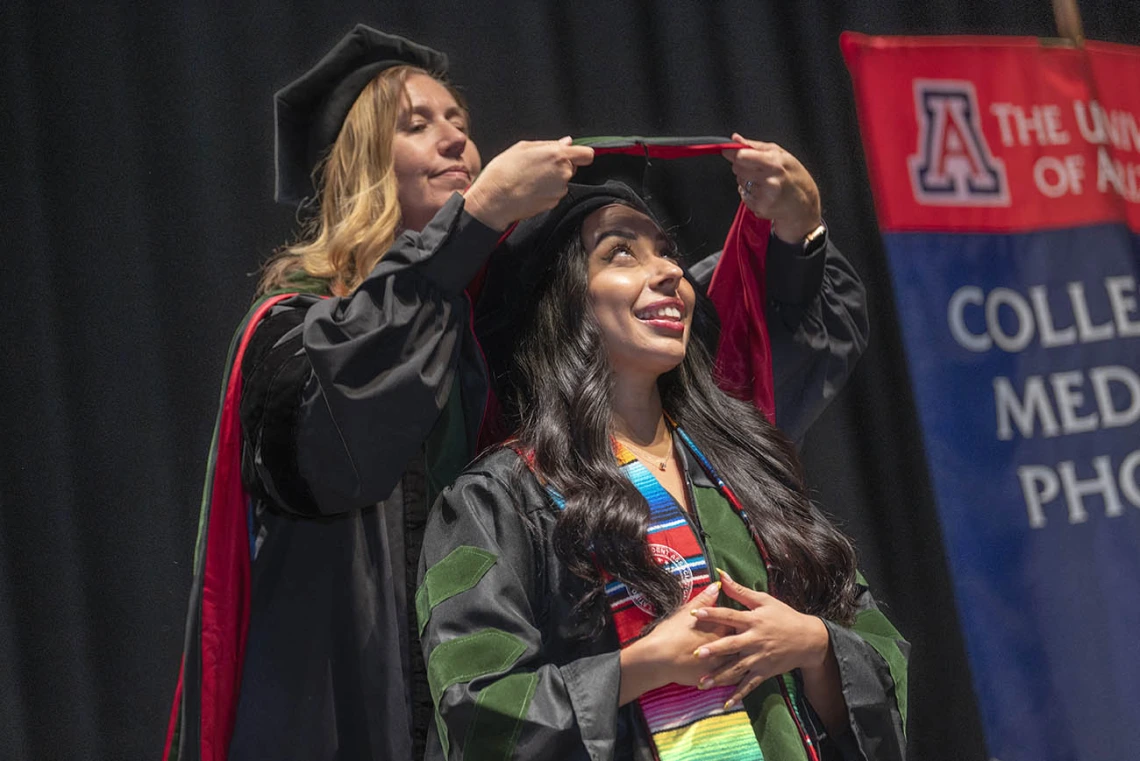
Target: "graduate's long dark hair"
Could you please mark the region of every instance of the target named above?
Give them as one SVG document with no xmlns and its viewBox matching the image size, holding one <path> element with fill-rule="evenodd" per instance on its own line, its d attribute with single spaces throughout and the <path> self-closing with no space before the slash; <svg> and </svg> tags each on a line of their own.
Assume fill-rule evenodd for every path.
<svg viewBox="0 0 1140 761">
<path fill-rule="evenodd" d="M 511 372 L 513 391 L 505 401 L 508 412 L 519 425 L 519 445 L 533 451 L 535 470 L 567 500 L 552 537 L 557 557 L 591 589 L 578 606 L 579 612 L 598 612 L 604 592 L 599 566 L 645 596 L 662 616 L 684 602 L 679 582 L 651 558 L 646 539 L 649 512 L 646 500 L 616 466 L 611 443 L 613 377 L 599 326 L 588 305 L 588 253 L 576 230 L 559 248 L 551 272 L 533 295 L 532 318 L 522 334 Z M 699 290 L 685 361 L 657 380 L 665 409 L 702 449 L 735 492 L 766 545 L 775 566 L 772 581 L 778 597 L 799 611 L 847 624 L 853 620 L 857 593 L 855 555 L 851 542 L 824 517 L 807 496 L 800 463 L 792 443 L 751 405 L 729 397 L 715 385 L 707 338 L 717 325 L 713 307 Z"/>
</svg>

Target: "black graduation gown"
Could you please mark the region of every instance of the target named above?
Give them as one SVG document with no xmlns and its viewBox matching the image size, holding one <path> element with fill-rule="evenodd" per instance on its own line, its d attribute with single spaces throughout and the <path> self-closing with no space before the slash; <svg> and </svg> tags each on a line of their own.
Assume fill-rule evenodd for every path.
<svg viewBox="0 0 1140 761">
<path fill-rule="evenodd" d="M 432 709 L 409 601 L 413 598 L 420 541 L 430 499 L 454 479 L 473 454 L 487 388 L 480 350 L 471 333 L 471 309 L 463 290 L 486 260 L 499 236 L 462 211 L 462 197 L 456 194 L 421 233 L 404 233 L 353 296 L 337 300 L 302 295 L 274 307 L 255 332 L 243 363 L 243 478 L 255 501 L 250 629 L 231 755 L 233 761 L 252 759 L 419 759 Z M 831 245 L 809 257 L 796 247 L 772 245 L 768 253 L 768 315 L 776 373 L 776 401 L 782 424 L 802 431 L 842 384 L 867 340 L 867 321 L 863 287 L 844 258 Z"/>
<path fill-rule="evenodd" d="M 243 478 L 255 499 L 250 628 L 230 759 L 406 759 L 415 757 L 412 726 L 426 722 L 410 708 L 427 701 L 412 688 L 425 683 L 408 604 L 429 499 L 455 477 L 473 451 L 487 393 L 482 359 L 471 331 L 471 308 L 464 290 L 497 242 L 499 235 L 462 211 L 462 196 L 455 195 L 420 234 L 403 234 L 353 296 L 335 300 L 303 295 L 275 307 L 256 330 L 243 363 Z"/>
<path fill-rule="evenodd" d="M 427 758 L 431 761 L 477 757 L 571 761 L 654 758 L 635 702 L 619 709 L 620 655 L 616 631 L 610 619 L 600 636 L 589 633 L 586 622 L 572 611 L 585 592 L 583 582 L 571 574 L 557 557 L 551 540 L 559 511 L 516 452 L 504 447 L 476 461 L 441 497 L 428 520 L 420 566 L 421 587 L 416 600 L 429 679 L 438 710 L 436 727 L 430 733 Z M 840 670 L 841 688 L 848 707 L 849 731 L 821 745 L 823 759 L 902 761 L 905 753 L 905 661 L 910 648 L 878 610 L 868 589 L 862 586 L 854 629 L 825 621 Z M 702 489 L 716 492 L 690 457 L 688 466 L 699 505 Z M 715 537 L 705 536 L 710 552 L 716 554 Z M 891 664 L 871 642 L 891 655 Z"/>
</svg>

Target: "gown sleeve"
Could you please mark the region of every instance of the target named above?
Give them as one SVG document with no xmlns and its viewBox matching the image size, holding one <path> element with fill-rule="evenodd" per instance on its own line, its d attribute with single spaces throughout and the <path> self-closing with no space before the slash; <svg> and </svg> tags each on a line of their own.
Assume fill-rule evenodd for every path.
<svg viewBox="0 0 1140 761">
<path fill-rule="evenodd" d="M 737 245 L 729 251 L 732 235 L 726 242 L 726 249 L 696 263 L 690 270 L 695 280 L 707 290 L 715 305 L 723 327 L 718 363 L 723 389 L 737 397 L 748 398 L 769 414 L 766 399 L 772 399 L 776 424 L 797 442 L 841 388 L 867 344 L 869 327 L 864 286 L 850 263 L 825 234 L 824 242 L 808 253 L 771 235 L 769 221 L 757 219 L 742 203 L 734 223 Z M 770 367 L 763 367 L 763 353 L 770 355 Z"/>
<path fill-rule="evenodd" d="M 361 285 L 351 296 L 316 300 L 286 316 L 287 306 L 271 314 L 255 333 L 246 361 L 244 395 L 254 401 L 243 405 L 243 429 L 248 448 L 246 474 L 260 490 L 287 511 L 308 515 L 335 514 L 377 503 L 389 495 L 408 463 L 425 441 L 454 387 L 461 350 L 470 330 L 470 305 L 463 289 L 489 256 L 500 235 L 463 211 L 463 197 L 455 193 L 422 232 L 404 232 Z"/>
<path fill-rule="evenodd" d="M 440 741 L 446 758 L 612 759 L 616 740 L 620 670 L 619 650 L 586 655 L 555 652 L 544 646 L 543 625 L 546 604 L 557 592 L 543 588 L 549 551 L 539 529 L 520 510 L 528 506 L 516 504 L 520 489 L 505 478 L 477 465 L 441 495 L 425 531 L 416 606 Z M 499 455 L 517 460 L 513 452 L 501 450 Z"/>
<path fill-rule="evenodd" d="M 862 761 L 867 758 L 888 761 L 903 761 L 906 755 L 907 671 L 910 646 L 879 609 L 866 585 L 865 580 L 859 576 L 860 591 L 855 622 L 850 628 L 828 621 L 824 621 L 829 632 L 832 648 L 838 663 L 841 687 L 848 711 L 849 729 L 843 735 L 831 738 L 843 761 Z"/>
</svg>

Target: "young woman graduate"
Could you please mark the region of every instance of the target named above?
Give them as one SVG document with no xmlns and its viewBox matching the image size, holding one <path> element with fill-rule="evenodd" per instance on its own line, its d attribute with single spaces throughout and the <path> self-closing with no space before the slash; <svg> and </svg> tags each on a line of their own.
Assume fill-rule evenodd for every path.
<svg viewBox="0 0 1140 761">
<path fill-rule="evenodd" d="M 486 346 L 517 346 L 511 358 L 488 358 L 501 368 L 504 408 L 520 425 L 517 438 L 474 463 L 439 499 L 426 526 L 416 607 L 437 719 L 427 758 L 610 759 L 878 759 L 903 759 L 908 645 L 877 608 L 856 568 L 853 547 L 809 501 L 793 445 L 753 407 L 723 394 L 713 381 L 707 334 L 712 321 L 708 305 L 679 264 L 674 247 L 637 196 L 620 183 L 574 187 L 554 210 L 518 226 L 488 276 L 530 283 L 531 293 L 498 328 L 521 335 Z"/>
<path fill-rule="evenodd" d="M 443 78 L 446 57 L 409 41 L 359 25 L 310 71 L 276 95 L 278 198 L 309 216 L 301 240 L 267 264 L 256 304 L 235 336 L 203 501 L 181 677 L 167 737 L 165 759 L 418 759 L 432 711 L 411 603 L 427 506 L 474 455 L 489 384 L 475 336 L 468 287 L 511 222 L 550 208 L 560 199 L 576 166 L 589 161 L 592 151 L 560 141 L 518 143 L 481 169 L 464 104 Z M 787 271 L 771 302 L 781 312 L 771 343 L 786 350 L 788 411 L 808 420 L 842 381 L 864 342 L 866 326 L 861 285 L 831 244 L 778 244 L 774 235 L 767 272 Z M 818 219 L 818 195 L 805 171 L 778 179 L 775 210 L 801 228 Z M 784 164 L 767 166 L 760 150 L 731 151 L 742 172 L 781 172 Z M 769 233 L 757 220 L 750 256 L 763 263 Z M 763 328 L 764 313 L 742 323 L 741 341 Z M 816 205 L 786 203 L 807 191 Z M 741 288 L 755 288 L 759 279 L 750 271 Z"/>
</svg>

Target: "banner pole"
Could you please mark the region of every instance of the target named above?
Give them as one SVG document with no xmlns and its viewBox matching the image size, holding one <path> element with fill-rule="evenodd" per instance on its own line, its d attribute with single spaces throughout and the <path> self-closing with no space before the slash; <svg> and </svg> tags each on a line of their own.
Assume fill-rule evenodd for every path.
<svg viewBox="0 0 1140 761">
<path fill-rule="evenodd" d="M 1068 40 L 1074 47 L 1082 48 L 1085 39 L 1077 0 L 1052 0 L 1055 22 L 1059 37 Z"/>
</svg>

